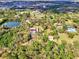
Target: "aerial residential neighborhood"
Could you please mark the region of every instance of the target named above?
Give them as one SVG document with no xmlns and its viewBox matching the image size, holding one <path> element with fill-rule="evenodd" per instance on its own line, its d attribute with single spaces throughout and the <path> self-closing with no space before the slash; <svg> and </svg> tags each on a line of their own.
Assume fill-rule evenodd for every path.
<svg viewBox="0 0 79 59">
<path fill-rule="evenodd" d="M 74 1 L 69 0 L 59 1 L 61 0 L 54 1 L 50 0 L 52 1 L 23 1 L 19 0 L 15 1 L 10 0 L 0 0 L 0 59 L 79 59 L 79 4 L 78 0 L 72 0 Z"/>
</svg>

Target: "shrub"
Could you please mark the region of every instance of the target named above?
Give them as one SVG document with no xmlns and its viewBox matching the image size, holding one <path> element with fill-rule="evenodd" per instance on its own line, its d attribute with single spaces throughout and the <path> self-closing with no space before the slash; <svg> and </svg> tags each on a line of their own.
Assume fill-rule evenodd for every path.
<svg viewBox="0 0 79 59">
<path fill-rule="evenodd" d="M 68 36 L 71 38 L 73 38 L 75 34 L 73 33 L 68 33 Z"/>
</svg>

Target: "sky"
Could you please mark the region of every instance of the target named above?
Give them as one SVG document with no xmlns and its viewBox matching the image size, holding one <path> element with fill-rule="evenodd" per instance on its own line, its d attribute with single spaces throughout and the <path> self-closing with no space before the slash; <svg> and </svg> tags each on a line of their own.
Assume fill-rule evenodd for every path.
<svg viewBox="0 0 79 59">
<path fill-rule="evenodd" d="M 0 0 L 1 1 L 74 1 L 79 2 L 79 0 Z"/>
</svg>

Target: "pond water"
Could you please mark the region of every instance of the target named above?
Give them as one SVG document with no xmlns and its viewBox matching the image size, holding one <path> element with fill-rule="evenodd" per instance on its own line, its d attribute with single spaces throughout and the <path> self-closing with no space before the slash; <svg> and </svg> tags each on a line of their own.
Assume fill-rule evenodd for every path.
<svg viewBox="0 0 79 59">
<path fill-rule="evenodd" d="M 13 28 L 11 27 L 16 27 L 20 25 L 20 22 L 14 21 L 9 21 L 11 22 L 6 22 L 3 24 L 1 25 L 4 27 Z"/>
</svg>

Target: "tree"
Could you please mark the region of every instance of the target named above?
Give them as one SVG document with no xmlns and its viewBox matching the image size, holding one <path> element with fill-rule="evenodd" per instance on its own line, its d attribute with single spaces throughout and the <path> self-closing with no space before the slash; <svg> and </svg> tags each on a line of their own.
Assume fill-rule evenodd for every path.
<svg viewBox="0 0 79 59">
<path fill-rule="evenodd" d="M 71 38 L 73 38 L 75 34 L 73 33 L 68 33 L 68 36 Z"/>
</svg>

